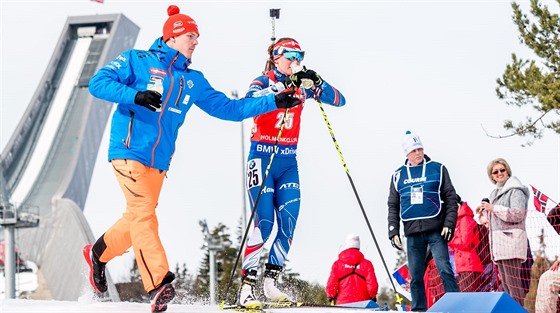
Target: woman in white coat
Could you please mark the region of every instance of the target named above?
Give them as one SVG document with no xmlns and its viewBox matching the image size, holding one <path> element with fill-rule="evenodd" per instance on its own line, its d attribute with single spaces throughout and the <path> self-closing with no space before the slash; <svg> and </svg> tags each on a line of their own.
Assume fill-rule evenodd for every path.
<svg viewBox="0 0 560 313">
<path fill-rule="evenodd" d="M 513 176 L 509 164 L 501 157 L 488 163 L 487 171 L 489 178 L 496 186 L 487 199 L 476 210 L 488 220 L 490 244 L 492 259 L 497 266 L 504 291 L 517 301 L 522 307 L 526 293 L 522 284 L 521 271 L 521 265 L 527 258 L 527 247 L 528 241 L 525 226 L 529 195 L 529 189 Z"/>
</svg>

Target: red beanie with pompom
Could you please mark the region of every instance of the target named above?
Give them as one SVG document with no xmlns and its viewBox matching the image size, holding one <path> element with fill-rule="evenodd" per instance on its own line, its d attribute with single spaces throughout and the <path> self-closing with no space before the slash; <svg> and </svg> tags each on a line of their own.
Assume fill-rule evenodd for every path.
<svg viewBox="0 0 560 313">
<path fill-rule="evenodd" d="M 169 38 L 178 36 L 189 32 L 193 32 L 199 35 L 198 28 L 196 23 L 189 15 L 180 14 L 180 9 L 175 5 L 170 5 L 167 10 L 169 17 L 165 23 L 163 27 L 163 42 L 167 41 Z"/>
</svg>

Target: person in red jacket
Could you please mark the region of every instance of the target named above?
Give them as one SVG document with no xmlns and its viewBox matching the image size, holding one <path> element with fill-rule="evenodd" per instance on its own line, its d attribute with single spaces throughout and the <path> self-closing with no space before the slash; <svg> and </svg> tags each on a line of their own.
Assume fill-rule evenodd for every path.
<svg viewBox="0 0 560 313">
<path fill-rule="evenodd" d="M 449 243 L 449 247 L 453 249 L 454 255 L 455 270 L 458 275 L 458 284 L 461 292 L 478 292 L 481 284 L 480 280 L 483 269 L 482 263 L 476 249 L 480 243 L 480 239 L 478 230 L 478 226 L 475 220 L 473 211 L 466 202 L 461 201 L 459 195 L 459 204 L 458 215 L 454 238 Z"/>
<path fill-rule="evenodd" d="M 373 265 L 370 261 L 366 259 L 360 250 L 360 240 L 358 234 L 351 234 L 347 236 L 345 243 L 345 249 L 339 253 L 338 258 L 332 266 L 331 272 L 325 290 L 328 298 L 335 301 L 335 304 L 344 304 L 354 302 L 369 300 L 376 301 L 376 297 L 378 290 L 378 284 Z"/>
</svg>

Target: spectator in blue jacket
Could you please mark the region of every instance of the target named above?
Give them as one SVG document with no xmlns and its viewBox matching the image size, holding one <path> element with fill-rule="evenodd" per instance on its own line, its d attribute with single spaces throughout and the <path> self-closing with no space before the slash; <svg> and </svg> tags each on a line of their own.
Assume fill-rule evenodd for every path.
<svg viewBox="0 0 560 313">
<path fill-rule="evenodd" d="M 174 274 L 170 272 L 166 255 L 158 234 L 158 222 L 155 211 L 163 182 L 174 152 L 179 128 L 183 125 L 186 114 L 194 104 L 210 115 L 225 120 L 238 121 L 281 108 L 290 108 L 301 102 L 293 96 L 293 90 L 269 96 L 249 99 L 233 100 L 211 87 L 201 72 L 190 68 L 192 55 L 198 44 L 199 32 L 196 22 L 189 16 L 182 14 L 177 6 L 171 5 L 167 10 L 169 16 L 163 26 L 162 36 L 157 38 L 149 50 L 130 50 L 122 53 L 114 60 L 99 70 L 90 80 L 89 89 L 92 96 L 118 104 L 112 117 L 109 148 L 109 160 L 126 199 L 126 209 L 122 217 L 101 236 L 94 245 L 85 245 L 83 253 L 90 270 L 89 279 L 94 290 L 100 294 L 107 290 L 105 271 L 106 263 L 126 252 L 132 245 L 145 290 L 149 294 L 152 312 L 166 311 L 168 303 L 175 297 L 173 284 Z M 299 80 L 293 79 L 296 86 Z"/>
</svg>

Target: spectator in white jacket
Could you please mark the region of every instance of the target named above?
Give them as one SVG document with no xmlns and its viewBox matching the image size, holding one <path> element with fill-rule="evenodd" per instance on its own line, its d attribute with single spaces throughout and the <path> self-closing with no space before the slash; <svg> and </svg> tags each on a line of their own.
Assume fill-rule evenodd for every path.
<svg viewBox="0 0 560 313">
<path fill-rule="evenodd" d="M 509 164 L 501 157 L 490 162 L 487 167 L 487 175 L 496 186 L 489 196 L 476 210 L 485 216 L 488 221 L 489 229 L 490 248 L 493 262 L 497 265 L 503 290 L 523 306 L 526 293 L 522 283 L 521 272 L 521 265 L 527 258 L 527 248 L 528 242 L 525 225 L 529 195 L 529 189 L 513 176 Z"/>
</svg>

